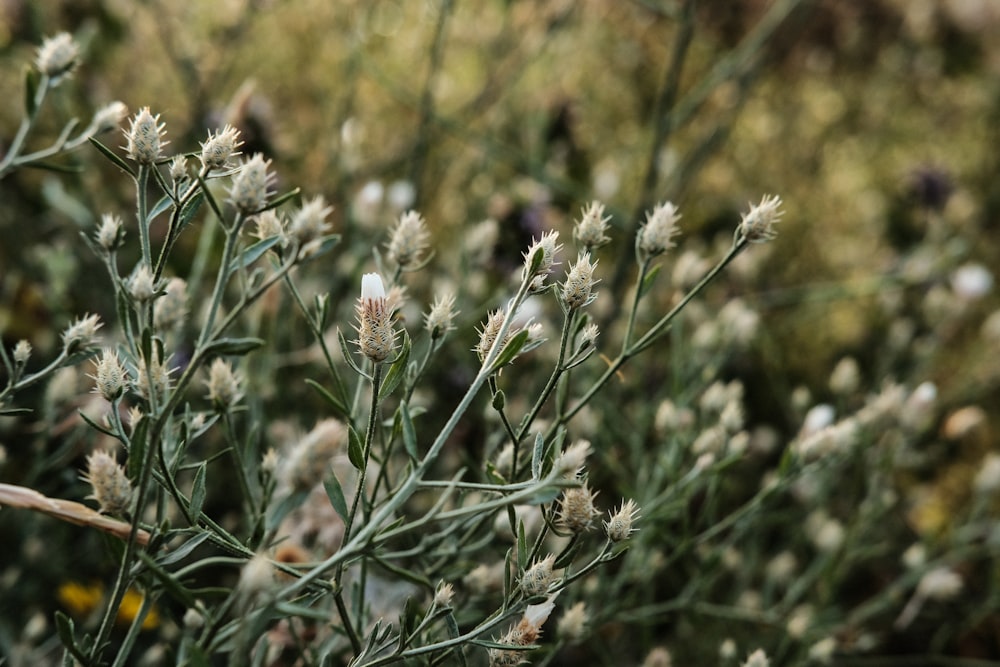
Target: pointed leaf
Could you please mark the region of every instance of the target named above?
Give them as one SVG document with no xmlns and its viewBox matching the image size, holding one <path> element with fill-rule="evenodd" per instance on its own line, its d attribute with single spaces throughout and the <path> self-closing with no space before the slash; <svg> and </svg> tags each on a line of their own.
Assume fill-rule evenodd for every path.
<svg viewBox="0 0 1000 667">
<path fill-rule="evenodd" d="M 191 516 L 193 521 L 197 522 L 200 516 L 206 495 L 206 465 L 203 461 L 197 468 L 195 473 L 191 495 L 191 499 L 189 507 Z"/>
<path fill-rule="evenodd" d="M 401 352 L 397 358 L 391 365 L 379 390 L 379 401 L 384 400 L 399 384 L 406 372 L 406 367 L 409 359 L 411 348 L 410 338 L 404 334 L 404 340 Z"/>
<path fill-rule="evenodd" d="M 349 445 L 348 449 L 349 459 L 356 469 L 361 470 L 365 468 L 364 451 L 364 445 L 359 435 L 353 426 L 349 426 Z"/>
<path fill-rule="evenodd" d="M 259 338 L 248 337 L 246 338 L 224 338 L 213 341 L 206 346 L 204 351 L 208 355 L 215 355 L 242 356 L 264 345 L 265 341 Z"/>
<path fill-rule="evenodd" d="M 37 111 L 37 93 L 39 82 L 39 75 L 37 71 L 30 67 L 25 68 L 25 96 L 24 100 L 25 116 L 29 118 L 33 117 Z"/>
<path fill-rule="evenodd" d="M 322 396 L 330 405 L 339 416 L 345 418 L 349 418 L 349 412 L 342 402 L 334 396 L 317 382 L 311 379 L 306 379 L 305 382 Z"/>
<path fill-rule="evenodd" d="M 343 489 L 335 473 L 331 472 L 326 478 L 323 483 L 327 494 L 332 506 L 340 517 L 346 522 L 349 514 L 348 508 Z"/>
<path fill-rule="evenodd" d="M 95 138 L 91 137 L 89 140 L 92 145 L 108 159 L 120 169 L 134 178 L 135 178 L 135 173 L 129 165 L 109 148 Z"/>
<path fill-rule="evenodd" d="M 515 335 L 504 347 L 498 356 L 490 372 L 494 372 L 512 362 L 514 358 L 518 355 L 528 339 L 529 333 L 527 330 L 522 330 Z"/>
<path fill-rule="evenodd" d="M 79 165 L 71 164 L 67 165 L 49 162 L 34 161 L 23 163 L 24 167 L 59 173 L 76 174 L 83 172 L 83 168 Z"/>
<path fill-rule="evenodd" d="M 347 341 L 342 332 L 338 328 L 338 338 L 343 357 L 355 372 L 364 377 L 370 379 L 370 376 L 358 367 L 348 346 Z"/>
<path fill-rule="evenodd" d="M 287 515 L 304 501 L 307 495 L 307 491 L 299 491 L 289 495 L 276 505 L 271 513 L 267 516 L 267 520 L 265 524 L 266 532 L 275 531 Z"/>
<path fill-rule="evenodd" d="M 188 225 L 197 213 L 201 205 L 205 199 L 205 190 L 201 190 L 192 197 L 184 206 L 180 212 L 178 229 L 182 229 Z"/>
<path fill-rule="evenodd" d="M 172 207 L 174 203 L 173 199 L 169 196 L 164 196 L 159 200 L 147 214 L 147 220 L 151 221 Z"/>
<path fill-rule="evenodd" d="M 525 530 L 524 522 L 520 520 L 517 523 L 517 541 L 518 563 L 521 568 L 526 570 L 529 566 L 528 559 L 528 548 Z"/>
<path fill-rule="evenodd" d="M 271 248 L 280 241 L 280 237 L 274 236 L 262 240 L 253 244 L 247 248 L 237 257 L 231 263 L 229 269 L 230 272 L 245 268 L 254 262 L 266 253 Z"/>
<path fill-rule="evenodd" d="M 502 390 L 498 390 L 493 397 L 492 403 L 492 407 L 499 412 L 503 410 L 505 406 L 505 395 Z"/>
<path fill-rule="evenodd" d="M 410 458 L 415 461 L 418 460 L 417 439 L 408 404 L 402 402 L 399 409 L 401 420 L 402 436 L 405 449 Z"/>
<path fill-rule="evenodd" d="M 658 264 L 649 271 L 644 278 L 639 290 L 639 298 L 642 298 L 651 289 L 656 278 L 662 266 Z"/>
<path fill-rule="evenodd" d="M 542 461 L 544 450 L 544 436 L 539 432 L 536 436 L 532 453 L 531 467 L 533 479 L 537 480 L 541 479 L 542 473 Z"/>
<path fill-rule="evenodd" d="M 260 212 L 277 208 L 287 201 L 299 195 L 301 191 L 301 188 L 296 188 L 292 190 L 277 196 L 266 205 Z"/>
</svg>

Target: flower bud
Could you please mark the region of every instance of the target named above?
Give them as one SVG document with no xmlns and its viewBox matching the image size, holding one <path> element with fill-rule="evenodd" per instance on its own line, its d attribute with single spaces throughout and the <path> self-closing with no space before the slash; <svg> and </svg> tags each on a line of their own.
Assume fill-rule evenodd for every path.
<svg viewBox="0 0 1000 667">
<path fill-rule="evenodd" d="M 561 525 L 572 533 L 577 534 L 590 530 L 593 524 L 593 519 L 600 515 L 593 503 L 596 494 L 591 492 L 586 484 L 578 488 L 571 488 L 564 491 L 560 502 L 559 519 Z"/>
<path fill-rule="evenodd" d="M 71 74 L 79 63 L 79 50 L 71 35 L 65 31 L 52 37 L 45 39 L 37 51 L 36 64 L 39 71 L 49 77 L 53 86 L 57 84 L 62 78 Z"/>
<path fill-rule="evenodd" d="M 124 393 L 129 383 L 128 373 L 114 350 L 106 349 L 98 360 L 94 362 L 96 369 L 95 375 L 91 376 L 95 381 L 94 393 L 98 393 L 108 401 L 113 401 Z"/>
<path fill-rule="evenodd" d="M 562 288 L 562 299 L 567 308 L 572 310 L 591 304 L 596 297 L 592 290 L 597 281 L 593 278 L 593 273 L 597 262 L 591 264 L 589 252 L 584 252 L 579 255 L 576 263 L 571 266 Z"/>
<path fill-rule="evenodd" d="M 87 457 L 87 472 L 82 478 L 91 485 L 93 493 L 89 498 L 97 500 L 101 512 L 118 515 L 124 515 L 129 511 L 132 498 L 132 486 L 124 470 L 110 453 L 99 449 Z"/>
<path fill-rule="evenodd" d="M 640 227 L 636 241 L 637 253 L 640 261 L 645 261 L 665 252 L 676 245 L 672 238 L 681 233 L 676 224 L 681 217 L 676 206 L 669 201 L 655 206 L 652 212 L 647 214 L 646 222 Z"/>
<path fill-rule="evenodd" d="M 591 250 L 604 245 L 611 240 L 606 234 L 609 227 L 610 216 L 604 218 L 604 205 L 597 201 L 593 201 L 587 207 L 583 209 L 581 218 L 575 225 L 573 233 L 575 240 L 586 249 Z"/>
<path fill-rule="evenodd" d="M 555 231 L 550 231 L 543 234 L 539 239 L 535 240 L 524 254 L 524 265 L 522 271 L 522 280 L 529 280 L 539 276 L 543 279 L 551 270 L 555 263 L 555 255 L 562 246 L 557 243 L 559 233 Z M 540 261 L 535 259 L 537 253 L 541 253 Z"/>
<path fill-rule="evenodd" d="M 322 237 L 330 226 L 326 223 L 326 219 L 332 211 L 332 207 L 327 206 L 325 199 L 321 196 L 316 196 L 304 204 L 292 217 L 288 230 L 289 236 L 297 240 L 299 244 L 303 246 Z"/>
<path fill-rule="evenodd" d="M 22 367 L 25 365 L 30 357 L 32 350 L 31 344 L 27 340 L 23 339 L 17 342 L 13 351 L 13 359 L 16 365 Z"/>
<path fill-rule="evenodd" d="M 91 347 L 95 341 L 96 336 L 96 332 L 102 325 L 98 315 L 89 315 L 78 319 L 68 327 L 62 334 L 63 345 L 66 349 L 67 353 L 71 354 L 77 351 Z"/>
<path fill-rule="evenodd" d="M 187 283 L 183 279 L 174 277 L 167 282 L 164 288 L 164 293 L 154 304 L 154 326 L 160 330 L 170 329 L 181 324 L 188 314 Z"/>
<path fill-rule="evenodd" d="M 778 234 L 774 228 L 784 213 L 780 209 L 782 202 L 779 196 L 772 195 L 765 195 L 759 204 L 755 205 L 751 204 L 748 212 L 744 214 L 738 227 L 739 236 L 752 243 L 764 243 L 774 239 Z"/>
<path fill-rule="evenodd" d="M 137 268 L 129 282 L 129 293 L 133 299 L 141 303 L 151 300 L 156 293 L 156 289 L 152 273 L 146 265 L 142 264 Z"/>
<path fill-rule="evenodd" d="M 588 635 L 587 628 L 590 619 L 584 602 L 578 602 L 564 612 L 557 626 L 557 633 L 560 638 L 570 644 L 576 644 L 586 639 Z"/>
<path fill-rule="evenodd" d="M 425 316 L 425 328 L 430 334 L 432 339 L 436 340 L 445 336 L 447 332 L 454 329 L 453 321 L 458 312 L 454 310 L 455 297 L 454 294 L 442 294 L 437 296 L 429 311 Z"/>
<path fill-rule="evenodd" d="M 268 171 L 271 161 L 265 160 L 262 154 L 257 153 L 243 163 L 238 173 L 234 176 L 229 193 L 229 200 L 242 214 L 253 214 L 264 208 L 269 196 L 269 188 L 276 176 Z"/>
<path fill-rule="evenodd" d="M 621 508 L 614 514 L 610 518 L 610 520 L 604 523 L 605 531 L 609 540 L 616 543 L 628 539 L 635 530 L 633 527 L 633 522 L 638 516 L 639 508 L 632 499 L 623 502 Z"/>
<path fill-rule="evenodd" d="M 129 130 L 125 132 L 127 139 L 126 149 L 128 157 L 140 164 L 150 165 L 155 163 L 161 156 L 162 147 L 168 143 L 164 140 L 165 132 L 165 124 L 159 123 L 160 115 L 152 116 L 149 107 L 144 107 L 132 118 Z"/>
<path fill-rule="evenodd" d="M 208 139 L 202 144 L 201 160 L 204 170 L 223 169 L 228 165 L 230 159 L 240 153 L 236 150 L 242 143 L 239 132 L 228 123 L 223 129 L 214 133 L 209 132 Z"/>
<path fill-rule="evenodd" d="M 126 105 L 120 101 L 114 101 L 103 107 L 96 112 L 92 120 L 91 125 L 95 134 L 101 134 L 118 128 L 122 122 L 128 115 L 128 109 Z"/>
<path fill-rule="evenodd" d="M 208 397 L 217 410 L 224 412 L 230 410 L 243 396 L 238 377 L 233 371 L 230 363 L 220 358 L 216 358 L 210 368 L 207 384 L 209 391 Z"/>
<path fill-rule="evenodd" d="M 417 211 L 409 210 L 402 215 L 392 233 L 388 247 L 389 257 L 403 270 L 415 270 L 419 265 L 423 251 L 427 248 L 429 236 L 424 219 Z"/>
<path fill-rule="evenodd" d="M 106 252 L 110 252 L 116 250 L 122 246 L 125 234 L 122 221 L 120 217 L 112 214 L 103 214 L 101 220 L 101 224 L 94 236 L 99 247 Z"/>
<path fill-rule="evenodd" d="M 391 314 L 381 277 L 374 272 L 362 276 L 361 296 L 356 307 L 359 323 L 356 329 L 358 333 L 357 345 L 364 356 L 376 363 L 384 361 L 390 356 L 395 344 L 395 333 L 392 327 Z"/>
<path fill-rule="evenodd" d="M 522 576 L 520 582 L 520 586 L 526 597 L 533 597 L 545 594 L 553 580 L 553 566 L 555 562 L 555 556 L 551 554 L 544 559 L 535 563 L 532 567 L 526 570 Z"/>
</svg>

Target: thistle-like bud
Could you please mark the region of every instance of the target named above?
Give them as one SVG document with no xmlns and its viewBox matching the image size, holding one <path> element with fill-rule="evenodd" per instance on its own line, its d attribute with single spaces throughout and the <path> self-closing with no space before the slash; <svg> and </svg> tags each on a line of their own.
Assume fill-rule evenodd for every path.
<svg viewBox="0 0 1000 667">
<path fill-rule="evenodd" d="M 548 618 L 555 606 L 553 601 L 555 596 L 551 596 L 547 602 L 535 605 L 528 605 L 519 623 L 511 628 L 497 643 L 513 646 L 527 646 L 535 643 L 541 635 L 541 628 Z M 512 667 L 525 663 L 524 651 L 514 650 L 506 650 L 493 648 L 488 651 L 490 667 Z"/>
<path fill-rule="evenodd" d="M 156 294 L 156 288 L 152 273 L 145 264 L 141 264 L 135 271 L 132 276 L 128 286 L 129 292 L 133 299 L 141 303 L 148 301 Z"/>
<path fill-rule="evenodd" d="M 271 160 L 265 160 L 262 154 L 258 153 L 244 161 L 238 172 L 234 177 L 229 192 L 229 200 L 237 210 L 244 214 L 253 214 L 264 208 L 270 194 L 269 189 L 275 178 L 275 174 L 268 172 Z"/>
<path fill-rule="evenodd" d="M 596 262 L 591 263 L 589 252 L 583 252 L 578 257 L 576 263 L 572 265 L 567 273 L 567 277 L 562 287 L 562 299 L 567 308 L 574 310 L 590 304 L 597 297 L 592 288 L 597 282 L 593 276 Z"/>
<path fill-rule="evenodd" d="M 234 372 L 230 363 L 220 358 L 216 358 L 211 365 L 209 372 L 209 379 L 206 384 L 209 390 L 208 397 L 218 411 L 226 412 L 241 399 L 243 395 L 239 379 Z"/>
<path fill-rule="evenodd" d="M 610 239 L 606 234 L 609 227 L 610 216 L 604 218 L 604 205 L 596 200 L 583 209 L 581 217 L 574 227 L 573 235 L 578 244 L 589 250 L 595 249 L 608 243 Z"/>
<path fill-rule="evenodd" d="M 596 494 L 589 489 L 585 482 L 582 487 L 566 489 L 563 493 L 560 503 L 559 518 L 560 524 L 572 533 L 577 534 L 590 530 L 593 525 L 593 520 L 601 514 L 596 510 L 593 502 Z"/>
<path fill-rule="evenodd" d="M 474 350 L 477 354 L 481 362 L 485 360 L 498 335 L 504 319 L 504 312 L 498 309 L 489 313 L 486 321 L 479 332 L 480 338 L 478 343 Z"/>
<path fill-rule="evenodd" d="M 165 132 L 165 125 L 159 122 L 160 116 L 151 114 L 149 107 L 143 107 L 131 120 L 130 127 L 125 133 L 127 140 L 126 148 L 128 157 L 140 164 L 150 165 L 155 163 L 161 156 L 162 147 L 168 143 L 164 140 Z"/>
<path fill-rule="evenodd" d="M 13 359 L 16 366 L 24 367 L 29 359 L 32 351 L 32 346 L 27 340 L 23 339 L 17 342 L 13 350 Z"/>
<path fill-rule="evenodd" d="M 309 243 L 322 237 L 330 225 L 326 223 L 326 219 L 334 209 L 326 204 L 324 196 L 319 195 L 306 202 L 302 206 L 292 217 L 288 230 L 289 236 L 297 240 L 300 246 L 304 246 Z"/>
<path fill-rule="evenodd" d="M 599 328 L 597 324 L 591 323 L 584 327 L 580 335 L 580 350 L 584 350 L 595 345 L 599 334 Z"/>
<path fill-rule="evenodd" d="M 673 239 L 680 231 L 677 226 L 677 222 L 681 217 L 676 206 L 670 202 L 665 202 L 655 206 L 652 212 L 648 213 L 646 221 L 640 228 L 636 241 L 637 255 L 641 261 L 646 261 L 665 252 L 676 245 Z"/>
<path fill-rule="evenodd" d="M 190 175 L 188 171 L 188 161 L 186 156 L 182 155 L 178 155 L 170 160 L 168 172 L 175 186 L 179 187 L 188 182 Z"/>
<path fill-rule="evenodd" d="M 117 462 L 114 456 L 103 450 L 98 450 L 87 457 L 87 471 L 82 478 L 91 485 L 93 493 L 88 497 L 96 500 L 100 507 L 100 511 L 108 514 L 123 515 L 129 511 L 132 498 L 132 489 L 131 484 L 123 468 Z"/>
<path fill-rule="evenodd" d="M 202 143 L 201 162 L 205 170 L 222 169 L 229 165 L 229 160 L 239 154 L 238 147 L 242 145 L 239 131 L 227 123 L 223 129 L 214 133 L 210 132 L 206 141 Z"/>
<path fill-rule="evenodd" d="M 174 277 L 167 282 L 164 288 L 164 293 L 154 304 L 154 324 L 157 329 L 163 330 L 170 329 L 182 323 L 188 314 L 187 283 L 183 279 Z"/>
<path fill-rule="evenodd" d="M 554 468 L 558 474 L 569 476 L 576 476 L 583 467 L 588 456 L 592 453 L 592 449 L 590 441 L 583 439 L 579 439 L 559 455 L 554 464 Z"/>
<path fill-rule="evenodd" d="M 633 526 L 634 520 L 638 518 L 639 508 L 632 499 L 624 502 L 618 511 L 610 517 L 610 520 L 604 523 L 605 532 L 609 540 L 616 543 L 628 539 L 632 533 L 636 530 Z"/>
<path fill-rule="evenodd" d="M 70 75 L 79 63 L 79 48 L 69 33 L 63 32 L 52 37 L 45 39 L 37 51 L 36 60 L 36 65 L 39 71 L 50 78 L 50 85 L 55 86 L 65 77 Z"/>
<path fill-rule="evenodd" d="M 778 235 L 774 228 L 784 213 L 780 210 L 782 203 L 780 197 L 773 195 L 764 195 L 760 203 L 756 205 L 750 204 L 750 210 L 744 214 L 738 227 L 739 236 L 752 243 L 764 243 L 774 239 Z"/>
<path fill-rule="evenodd" d="M 588 633 L 587 628 L 590 619 L 584 602 L 578 602 L 565 611 L 557 626 L 557 633 L 561 639 L 565 640 L 568 644 L 576 644 L 587 638 Z"/>
<path fill-rule="evenodd" d="M 425 316 L 425 328 L 429 333 L 432 339 L 435 340 L 442 338 L 450 331 L 454 329 L 453 321 L 458 312 L 454 310 L 455 294 L 442 294 L 437 296 L 429 311 Z"/>
<path fill-rule="evenodd" d="M 148 402 L 152 400 L 154 396 L 160 401 L 166 395 L 170 388 L 170 376 L 173 370 L 169 366 L 169 359 L 161 359 L 156 346 L 153 347 L 151 362 L 140 357 L 135 370 L 135 379 L 133 383 L 140 396 Z"/>
<path fill-rule="evenodd" d="M 392 327 L 391 316 L 382 279 L 377 273 L 369 273 L 362 277 L 361 295 L 356 306 L 359 324 L 356 328 L 358 335 L 357 344 L 362 354 L 375 363 L 383 362 L 390 356 L 395 344 L 395 333 Z"/>
<path fill-rule="evenodd" d="M 545 276 L 550 273 L 555 263 L 555 255 L 562 246 L 558 242 L 558 232 L 554 231 L 545 232 L 539 239 L 534 241 L 527 251 L 523 254 L 524 264 L 522 271 L 522 280 L 525 281 L 540 277 L 544 280 Z M 540 259 L 536 260 L 536 253 L 541 253 Z M 539 291 L 536 287 L 531 291 Z"/>
<path fill-rule="evenodd" d="M 551 554 L 544 559 L 535 563 L 532 567 L 527 569 L 523 574 L 520 580 L 520 587 L 525 596 L 529 598 L 545 594 L 554 578 L 553 573 L 553 566 L 555 562 L 555 555 Z"/>
<path fill-rule="evenodd" d="M 282 239 L 281 244 L 284 245 L 287 240 L 285 234 L 286 222 L 283 216 L 273 209 L 270 209 L 255 216 L 255 229 L 253 235 L 260 239 L 264 240 L 269 238 L 278 237 Z"/>
<path fill-rule="evenodd" d="M 95 374 L 89 377 L 95 380 L 94 392 L 98 393 L 108 401 L 113 401 L 124 393 L 129 383 L 128 373 L 114 350 L 106 349 L 98 360 L 94 362 L 96 368 Z"/>
<path fill-rule="evenodd" d="M 101 224 L 95 234 L 95 239 L 99 247 L 106 252 L 111 252 L 121 247 L 123 243 L 125 234 L 123 224 L 120 217 L 112 214 L 103 214 L 101 220 Z"/>
<path fill-rule="evenodd" d="M 122 101 L 114 101 L 103 107 L 95 113 L 91 122 L 91 128 L 95 134 L 101 134 L 118 128 L 121 124 L 128 114 L 128 108 Z"/>
<path fill-rule="evenodd" d="M 451 583 L 446 583 L 442 581 L 439 584 L 435 592 L 433 603 L 435 607 L 441 608 L 450 607 L 454 596 L 454 588 Z"/>
<path fill-rule="evenodd" d="M 102 325 L 98 315 L 88 315 L 78 319 L 63 331 L 62 336 L 63 344 L 68 354 L 91 347 L 94 343 L 96 338 L 96 332 Z"/>
<path fill-rule="evenodd" d="M 402 270 L 413 270 L 419 266 L 423 251 L 427 248 L 429 236 L 424 219 L 417 211 L 411 210 L 402 214 L 393 230 L 387 247 L 389 256 Z"/>
</svg>

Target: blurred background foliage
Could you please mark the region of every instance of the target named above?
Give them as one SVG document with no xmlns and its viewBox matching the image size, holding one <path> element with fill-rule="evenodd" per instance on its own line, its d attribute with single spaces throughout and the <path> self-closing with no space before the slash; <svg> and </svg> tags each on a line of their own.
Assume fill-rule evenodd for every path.
<svg viewBox="0 0 1000 667">
<path fill-rule="evenodd" d="M 83 118 L 114 98 L 162 114 L 174 150 L 192 150 L 209 129 L 230 121 L 244 132 L 244 153 L 263 152 L 274 160 L 282 190 L 293 186 L 328 197 L 347 246 L 328 271 L 311 269 L 313 285 L 348 303 L 355 293 L 355 277 L 402 208 L 419 207 L 436 238 L 435 277 L 409 294 L 425 304 L 436 287 L 453 286 L 467 295 L 460 335 L 473 344 L 473 329 L 533 234 L 553 226 L 567 237 L 581 206 L 595 198 L 607 203 L 618 242 L 602 250 L 598 320 L 611 321 L 632 276 L 630 233 L 655 202 L 671 198 L 684 213 L 682 247 L 709 250 L 727 245 L 738 212 L 764 192 L 780 193 L 788 210 L 777 241 L 744 257 L 706 300 L 710 309 L 739 294 L 763 319 L 756 341 L 721 370 L 747 385 L 748 422 L 766 422 L 790 437 L 802 419 L 790 400 L 796 387 L 807 387 L 816 400 L 832 400 L 826 379 L 837 360 L 849 354 L 860 361 L 865 386 L 877 388 L 885 377 L 937 385 L 927 463 L 910 474 L 931 499 L 911 515 L 908 529 L 924 535 L 947 529 L 948 514 L 965 501 L 978 460 L 995 445 L 1000 399 L 1000 321 L 988 317 L 1000 304 L 989 285 L 969 295 L 958 276 L 961 266 L 1000 267 L 1000 4 L 992 0 L 508 0 L 504 1 L 420 0 L 230 0 L 186 3 L 115 0 L 0 0 L 0 142 L 9 141 L 20 121 L 23 74 L 43 36 L 67 29 L 83 45 L 84 63 L 71 82 L 61 85 L 34 138 L 42 145 L 74 114 Z M 0 327 L 5 346 L 27 337 L 41 354 L 56 347 L 56 333 L 77 313 L 113 313 L 95 261 L 77 239 L 107 210 L 127 216 L 134 207 L 131 185 L 91 149 L 64 158 L 77 174 L 23 169 L 0 183 Z M 480 258 L 467 246 L 477 223 L 488 217 L 500 221 L 497 247 Z M 668 374 L 660 364 L 629 371 L 644 380 L 624 399 L 641 402 Z M 601 422 L 608 434 L 651 422 L 655 404 L 628 414 L 630 425 Z M 983 412 L 972 431 L 960 429 L 948 419 L 971 405 Z M 285 351 L 308 347 L 305 331 L 275 345 Z M 77 482 L 71 469 L 59 481 L 37 482 L 51 492 Z M 190 262 L 198 239 L 190 234 L 178 258 Z M 453 352 L 456 369 L 471 369 L 473 356 Z M 998 656 L 997 642 L 976 651 Z"/>
</svg>

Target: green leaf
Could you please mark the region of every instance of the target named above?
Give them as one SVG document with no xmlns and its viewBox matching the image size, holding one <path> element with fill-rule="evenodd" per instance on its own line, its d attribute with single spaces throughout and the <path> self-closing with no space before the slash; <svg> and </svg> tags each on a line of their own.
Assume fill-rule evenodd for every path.
<svg viewBox="0 0 1000 667">
<path fill-rule="evenodd" d="M 279 207 L 287 201 L 299 195 L 301 191 L 301 188 L 297 188 L 277 196 L 266 205 L 260 212 L 273 209 Z"/>
<path fill-rule="evenodd" d="M 25 96 L 24 100 L 25 116 L 29 118 L 33 117 L 37 111 L 36 98 L 39 81 L 39 75 L 37 71 L 30 67 L 26 67 L 25 72 Z"/>
<path fill-rule="evenodd" d="M 341 241 L 341 235 L 337 234 L 331 234 L 323 237 L 316 249 L 309 253 L 308 259 L 312 260 L 331 251 Z"/>
<path fill-rule="evenodd" d="M 160 566 L 165 567 L 181 561 L 189 555 L 210 537 L 210 533 L 204 532 L 196 535 L 168 553 L 167 555 L 160 558 L 156 561 Z"/>
<path fill-rule="evenodd" d="M 308 493 L 307 491 L 298 491 L 289 495 L 276 505 L 273 510 L 268 516 L 265 526 L 267 532 L 269 533 L 277 529 L 287 515 L 304 501 Z"/>
<path fill-rule="evenodd" d="M 517 526 L 517 541 L 518 563 L 520 568 L 525 570 L 529 567 L 528 558 L 528 548 L 525 530 L 524 522 L 518 519 Z"/>
<path fill-rule="evenodd" d="M 492 407 L 499 412 L 503 410 L 505 406 L 505 395 L 502 390 L 498 390 L 493 396 Z"/>
<path fill-rule="evenodd" d="M 524 503 L 530 505 L 541 505 L 553 501 L 560 494 L 561 490 L 559 487 L 552 486 L 554 487 L 545 487 L 538 490 L 524 500 Z"/>
<path fill-rule="evenodd" d="M 401 352 L 397 358 L 391 365 L 379 390 L 378 400 L 381 402 L 397 387 L 405 375 L 407 363 L 409 359 L 411 348 L 410 338 L 404 334 L 404 340 Z"/>
<path fill-rule="evenodd" d="M 195 473 L 189 507 L 191 516 L 193 521 L 197 522 L 201 512 L 206 496 L 206 465 L 203 461 L 197 468 Z"/>
<path fill-rule="evenodd" d="M 27 162 L 22 165 L 24 167 L 59 173 L 76 174 L 84 172 L 82 166 L 73 164 L 67 165 L 49 162 L 33 161 L 35 162 Z"/>
<path fill-rule="evenodd" d="M 544 437 L 540 432 L 536 436 L 532 453 L 531 467 L 532 473 L 532 478 L 536 480 L 541 479 L 542 471 L 542 462 L 545 442 Z"/>
<path fill-rule="evenodd" d="M 364 451 L 364 445 L 359 435 L 353 426 L 349 426 L 349 445 L 348 449 L 349 459 L 356 469 L 361 470 L 365 468 Z"/>
<path fill-rule="evenodd" d="M 159 200 L 147 214 L 147 220 L 151 221 L 172 207 L 174 203 L 173 199 L 169 196 L 164 196 Z"/>
<path fill-rule="evenodd" d="M 491 369 L 491 372 L 495 372 L 513 361 L 527 342 L 529 334 L 528 330 L 522 330 L 509 340 L 498 356 Z"/>
<path fill-rule="evenodd" d="M 127 464 L 126 469 L 128 477 L 132 480 L 137 480 L 141 472 L 141 468 L 145 457 L 145 450 L 148 445 L 147 436 L 149 421 L 147 417 L 143 416 L 135 427 L 131 437 L 131 447 L 128 454 Z"/>
<path fill-rule="evenodd" d="M 335 473 L 331 472 L 323 482 L 327 494 L 332 506 L 340 517 L 346 522 L 349 514 L 348 508 L 343 489 Z"/>
<path fill-rule="evenodd" d="M 182 229 L 190 223 L 199 210 L 201 205 L 205 199 L 205 190 L 201 190 L 192 197 L 184 206 L 180 212 L 178 229 Z"/>
<path fill-rule="evenodd" d="M 644 278 L 640 287 L 639 294 L 639 298 L 645 296 L 652 287 L 655 280 L 662 266 L 658 264 L 649 271 Z"/>
<path fill-rule="evenodd" d="M 207 355 L 219 355 L 242 356 L 264 345 L 265 341 L 259 338 L 248 337 L 246 338 L 225 338 L 213 341 L 205 346 L 204 353 Z"/>
<path fill-rule="evenodd" d="M 338 415 L 343 418 L 349 418 L 349 412 L 343 403 L 317 382 L 311 379 L 306 379 L 305 382 L 324 398 Z"/>
<path fill-rule="evenodd" d="M 232 261 L 229 268 L 229 272 L 233 272 L 245 268 L 254 262 L 266 253 L 271 248 L 280 241 L 280 237 L 274 236 L 262 240 L 251 245 Z"/>
<path fill-rule="evenodd" d="M 453 639 L 460 636 L 460 631 L 459 626 L 453 612 L 449 611 L 445 617 L 447 630 L 449 638 Z M 460 667 L 466 667 L 468 665 L 462 645 L 455 648 L 454 655 L 457 660 Z"/>
<path fill-rule="evenodd" d="M 5 408 L 0 410 L 0 416 L 23 414 L 32 412 L 32 410 L 28 408 Z"/>
<path fill-rule="evenodd" d="M 92 145 L 108 159 L 120 169 L 134 178 L 136 175 L 130 166 L 120 157 L 109 148 L 95 138 L 92 137 L 88 139 Z"/>
<path fill-rule="evenodd" d="M 75 639 L 75 631 L 73 621 L 64 612 L 58 611 L 55 614 L 57 633 L 64 646 L 67 651 L 83 664 L 89 664 L 89 659 L 81 650 Z"/>
<path fill-rule="evenodd" d="M 405 450 L 412 460 L 418 461 L 417 438 L 408 405 L 405 402 L 400 404 L 399 412 L 400 410 L 402 433 L 403 441 Z"/>
<path fill-rule="evenodd" d="M 338 338 L 342 353 L 344 358 L 354 371 L 363 377 L 370 379 L 370 376 L 358 367 L 348 346 L 347 341 L 342 332 L 338 328 Z"/>
</svg>

